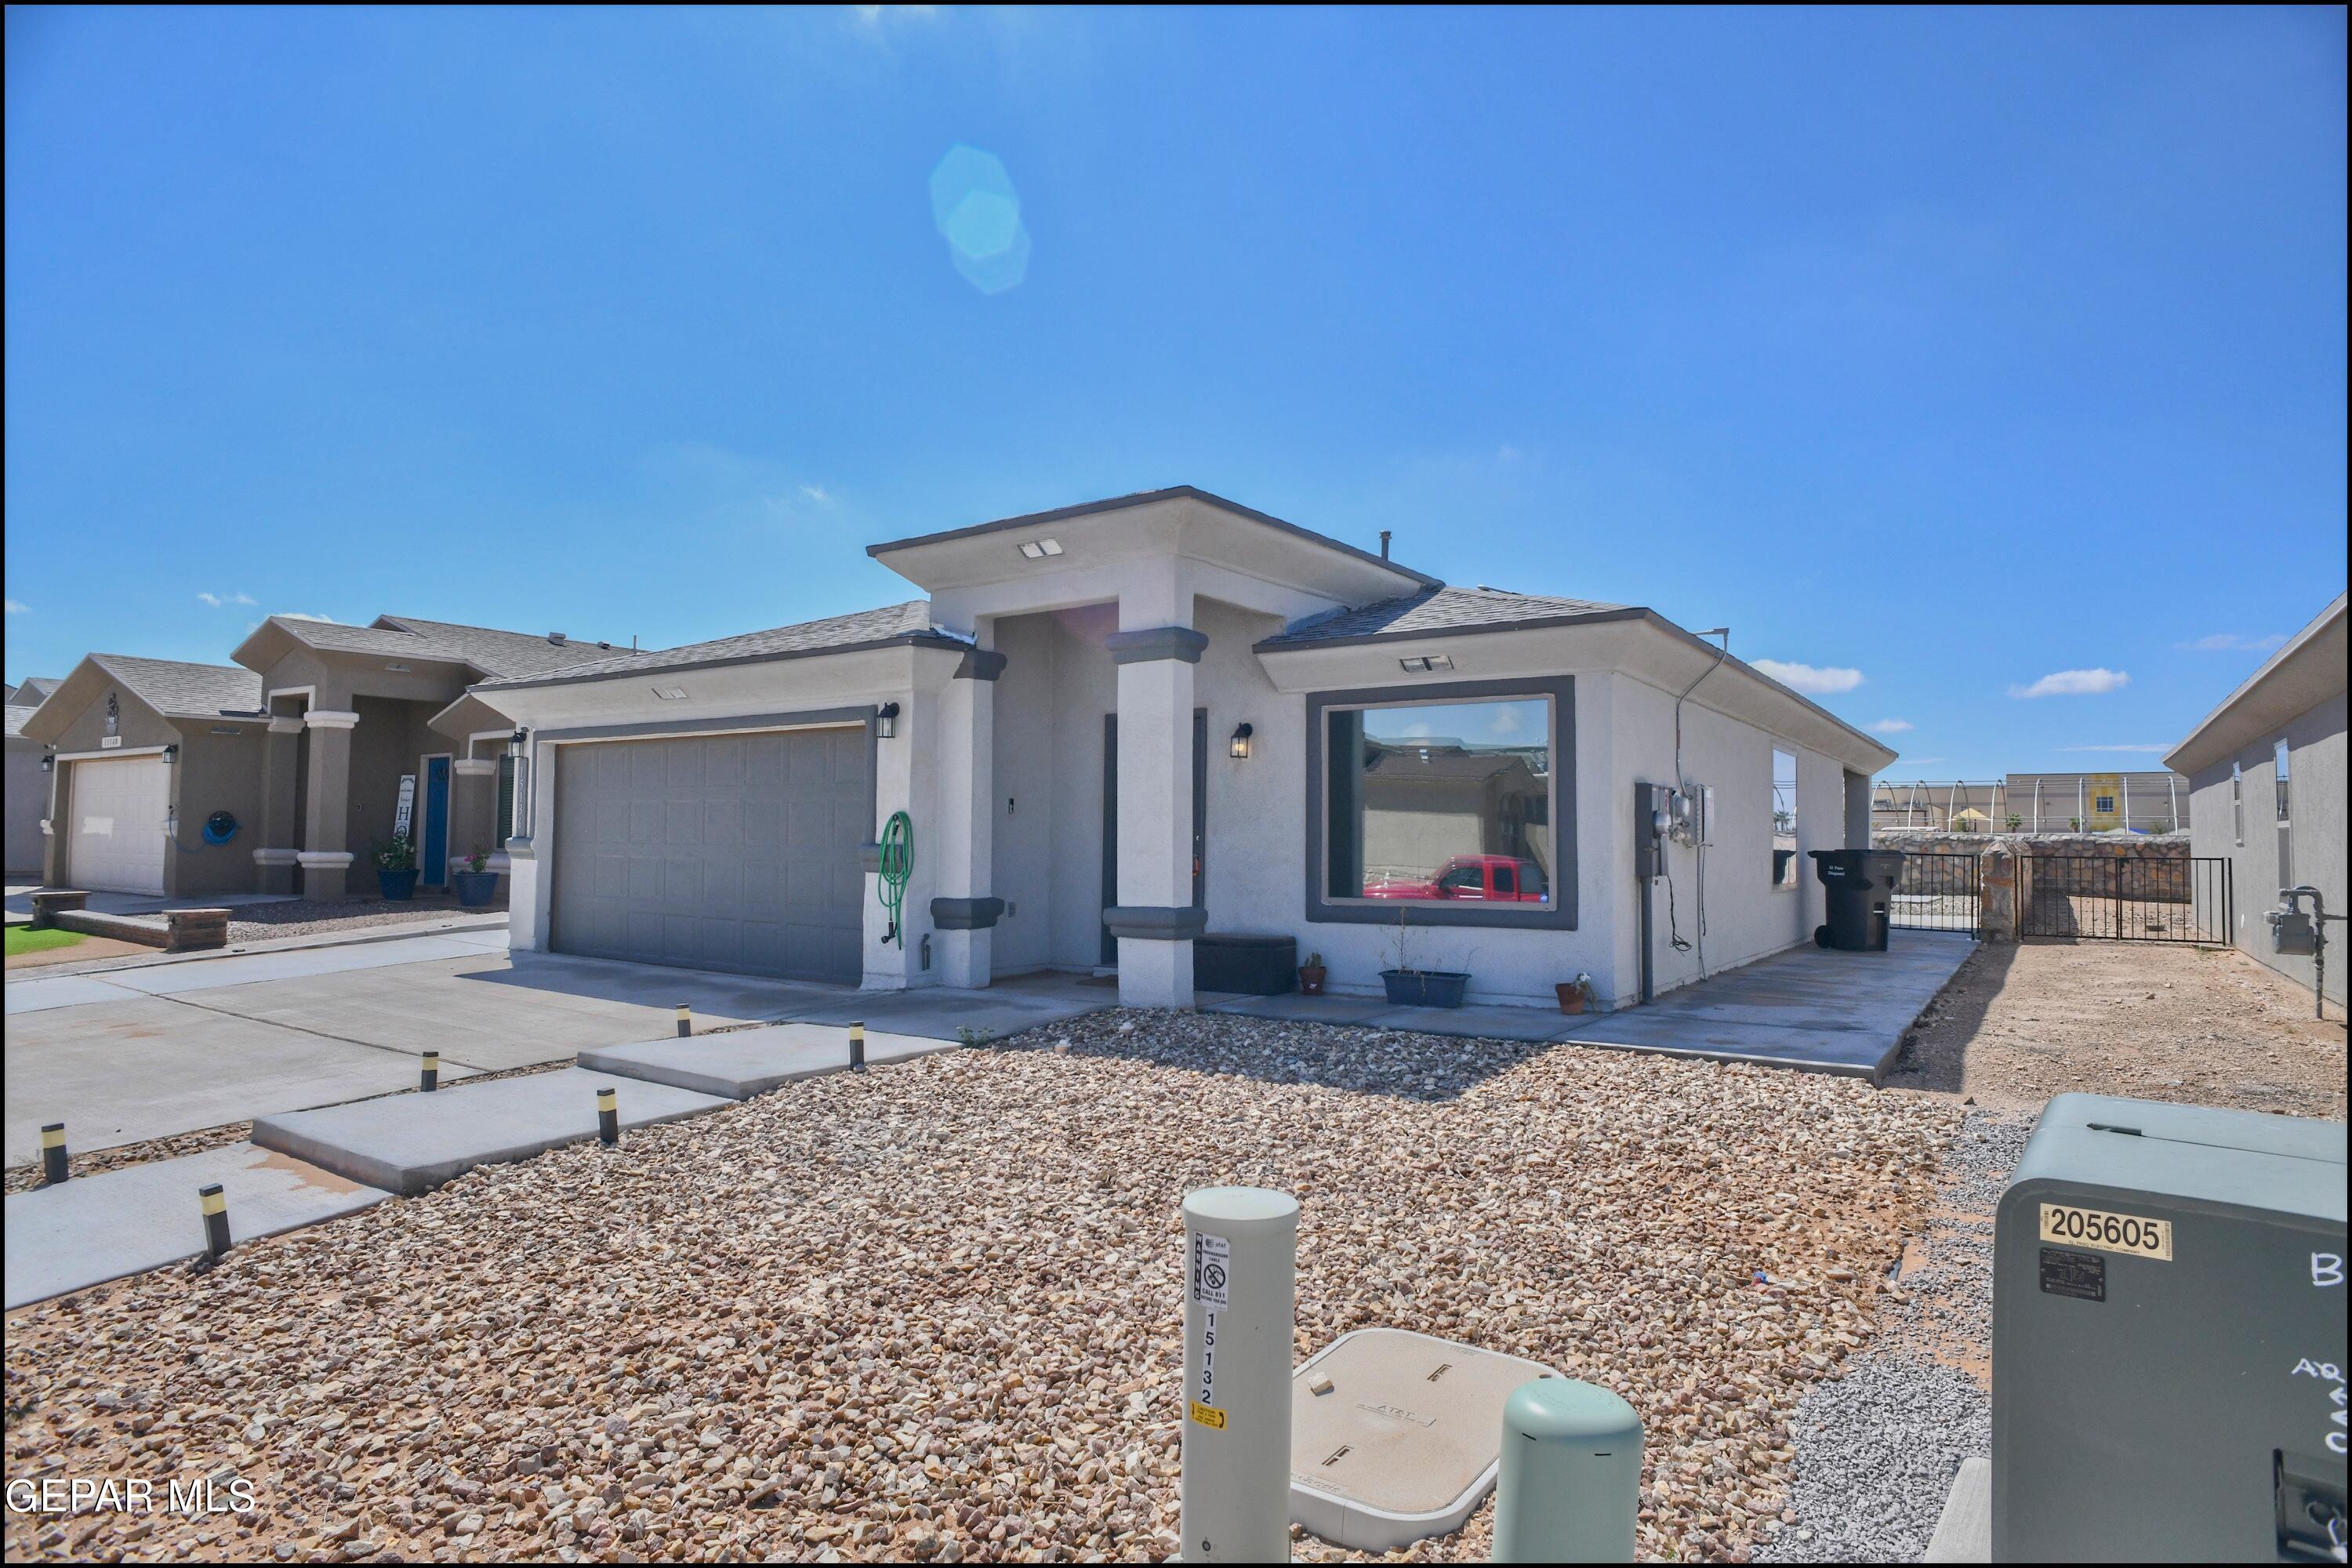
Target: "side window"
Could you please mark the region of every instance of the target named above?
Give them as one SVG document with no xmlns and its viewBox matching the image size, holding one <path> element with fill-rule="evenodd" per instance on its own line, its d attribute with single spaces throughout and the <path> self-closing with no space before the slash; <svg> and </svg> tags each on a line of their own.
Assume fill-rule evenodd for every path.
<svg viewBox="0 0 2352 1568">
<path fill-rule="evenodd" d="M 1799 885 L 1797 824 L 1798 768 L 1795 754 L 1776 749 L 1771 753 L 1770 817 L 1771 828 L 1771 887 L 1793 888 Z"/>
<path fill-rule="evenodd" d="M 2245 820 L 2242 784 L 2242 770 L 2241 764 L 2233 762 L 2231 778 L 2230 797 L 2232 816 L 2233 840 L 2238 847 L 2243 847 L 2245 840 Z"/>
<path fill-rule="evenodd" d="M 1495 895 L 1499 898 L 1515 898 L 1517 891 L 1515 868 L 1509 864 L 1496 864 L 1493 872 Z"/>
<path fill-rule="evenodd" d="M 1452 868 L 1444 873 L 1437 885 L 1441 896 L 1460 899 L 1477 899 L 1483 896 L 1482 873 L 1479 866 L 1473 864 Z"/>
<path fill-rule="evenodd" d="M 2290 757 L 2288 742 L 2283 738 L 2274 742 L 2275 802 L 2278 864 L 2278 879 L 2282 887 L 2292 887 L 2297 885 L 2293 873 L 2290 836 L 2289 784 Z"/>
</svg>

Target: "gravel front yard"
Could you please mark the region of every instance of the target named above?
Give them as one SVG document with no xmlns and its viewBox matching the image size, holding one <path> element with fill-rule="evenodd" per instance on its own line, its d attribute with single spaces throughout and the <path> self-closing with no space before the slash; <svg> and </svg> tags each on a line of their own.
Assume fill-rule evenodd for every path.
<svg viewBox="0 0 2352 1568">
<path fill-rule="evenodd" d="M 1223 1181 L 1282 1185 L 1303 1200 L 1297 1349 L 1302 1356 L 1355 1326 L 1405 1326 L 1531 1357 L 1621 1389 L 1647 1424 L 1643 1555 L 1740 1559 L 1788 1508 L 1798 1398 L 1875 1333 L 1889 1266 L 1928 1196 L 1958 1108 L 1841 1079 L 1611 1053 L 1164 1014 L 1110 1013 L 982 1050 L 810 1081 L 719 1114 L 474 1173 L 441 1192 L 238 1249 L 209 1276 L 161 1272 L 19 1312 L 6 1334 L 6 1473 L 190 1479 L 227 1468 L 253 1482 L 262 1508 L 250 1521 L 7 1516 L 8 1556 L 724 1558 L 1160 1556 L 1175 1547 L 1181 1193 Z M 1487 1515 L 1419 1552 L 1432 1558 L 1484 1554 Z"/>
<path fill-rule="evenodd" d="M 232 943 L 276 938 L 325 934 L 425 921 L 446 920 L 459 916 L 504 912 L 504 900 L 483 909 L 467 909 L 451 898 L 424 898 L 411 900 L 298 900 L 237 906 L 229 923 L 227 940 Z"/>
</svg>

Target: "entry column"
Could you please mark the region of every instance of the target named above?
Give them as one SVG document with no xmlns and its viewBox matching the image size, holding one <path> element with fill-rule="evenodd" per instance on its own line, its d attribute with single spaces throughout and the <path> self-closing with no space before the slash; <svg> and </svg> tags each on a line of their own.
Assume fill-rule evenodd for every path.
<svg viewBox="0 0 2352 1568">
<path fill-rule="evenodd" d="M 940 942 L 942 983 L 956 987 L 986 987 L 992 973 L 992 928 L 1003 911 L 1003 900 L 992 895 L 992 726 L 995 683 L 1006 662 L 1005 656 L 976 646 L 963 656 L 943 694 L 940 730 L 940 894 L 929 902 L 932 923 Z"/>
<path fill-rule="evenodd" d="M 352 735 L 360 715 L 353 711 L 310 710 L 303 719 L 309 733 L 310 754 L 305 806 L 305 845 L 297 857 L 302 870 L 302 892 L 307 899 L 340 900 L 347 896 L 347 874 L 355 856 L 348 847 L 348 795 Z"/>
<path fill-rule="evenodd" d="M 281 894 L 295 892 L 298 847 L 301 840 L 299 766 L 303 721 L 298 715 L 270 717 L 265 742 L 263 805 L 259 837 L 263 842 L 251 852 L 257 868 L 257 889 L 265 893 Z"/>
<path fill-rule="evenodd" d="M 1150 606 L 1121 599 L 1122 629 L 1107 639 L 1118 674 L 1118 904 L 1106 911 L 1105 923 L 1117 940 L 1120 1001 L 1125 1005 L 1186 1008 L 1192 1006 L 1192 939 L 1204 929 L 1204 911 L 1193 907 L 1192 754 L 1194 669 L 1208 639 L 1192 626 L 1192 596 L 1184 595 L 1162 624 L 1135 624 L 1151 612 Z"/>
</svg>

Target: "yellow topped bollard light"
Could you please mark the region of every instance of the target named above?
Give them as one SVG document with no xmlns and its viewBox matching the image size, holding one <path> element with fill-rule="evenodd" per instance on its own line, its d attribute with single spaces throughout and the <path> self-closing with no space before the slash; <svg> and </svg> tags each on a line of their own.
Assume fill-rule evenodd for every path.
<svg viewBox="0 0 2352 1568">
<path fill-rule="evenodd" d="M 1185 1228 L 1184 1341 L 1181 1437 L 1181 1556 L 1192 1563 L 1280 1563 L 1288 1560 L 1291 1509 L 1292 1370 L 1297 1203 L 1291 1194 L 1268 1189 L 1229 1185 L 1189 1193 L 1181 1204 Z"/>
<path fill-rule="evenodd" d="M 596 1097 L 599 1139 L 604 1144 L 609 1146 L 617 1144 L 619 1137 L 616 1089 L 604 1086 L 597 1090 Z"/>
<path fill-rule="evenodd" d="M 440 1061 L 440 1056 L 436 1049 L 423 1052 L 420 1077 L 420 1092 L 432 1092 L 436 1089 Z"/>
<path fill-rule="evenodd" d="M 43 1157 L 45 1184 L 54 1185 L 65 1182 L 68 1176 L 68 1154 L 65 1135 L 65 1125 L 62 1121 L 44 1125 L 41 1130 L 41 1143 Z"/>
<path fill-rule="evenodd" d="M 218 1260 L 231 1247 L 231 1237 L 226 1209 L 225 1191 L 220 1184 L 202 1185 L 198 1190 L 206 1238 L 206 1259 Z"/>
<path fill-rule="evenodd" d="M 861 1021 L 849 1024 L 848 1052 L 850 1071 L 863 1073 L 866 1068 L 865 1024 Z"/>
<path fill-rule="evenodd" d="M 687 1004 L 680 1004 L 676 1005 L 676 1033 L 677 1037 L 689 1037 L 692 1033 L 692 1025 L 690 1005 Z"/>
</svg>

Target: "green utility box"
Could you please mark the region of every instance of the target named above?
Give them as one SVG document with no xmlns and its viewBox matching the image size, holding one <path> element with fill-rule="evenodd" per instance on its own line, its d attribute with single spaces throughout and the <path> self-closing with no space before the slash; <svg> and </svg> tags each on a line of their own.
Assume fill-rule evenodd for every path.
<svg viewBox="0 0 2352 1568">
<path fill-rule="evenodd" d="M 1993 1561 L 2341 1562 L 2347 1472 L 2347 1135 L 2345 1123 L 2084 1095 L 2063 1095 L 2046 1106 L 1998 1208 L 1993 1334 L 1992 1552 Z"/>
<path fill-rule="evenodd" d="M 1632 1563 L 1635 1553 L 1643 1434 L 1639 1415 L 1627 1402 L 1611 1391 L 1574 1379 L 1547 1378 L 1523 1384 L 1505 1404 L 1496 1505 L 1493 1560 L 1498 1563 Z"/>
</svg>

